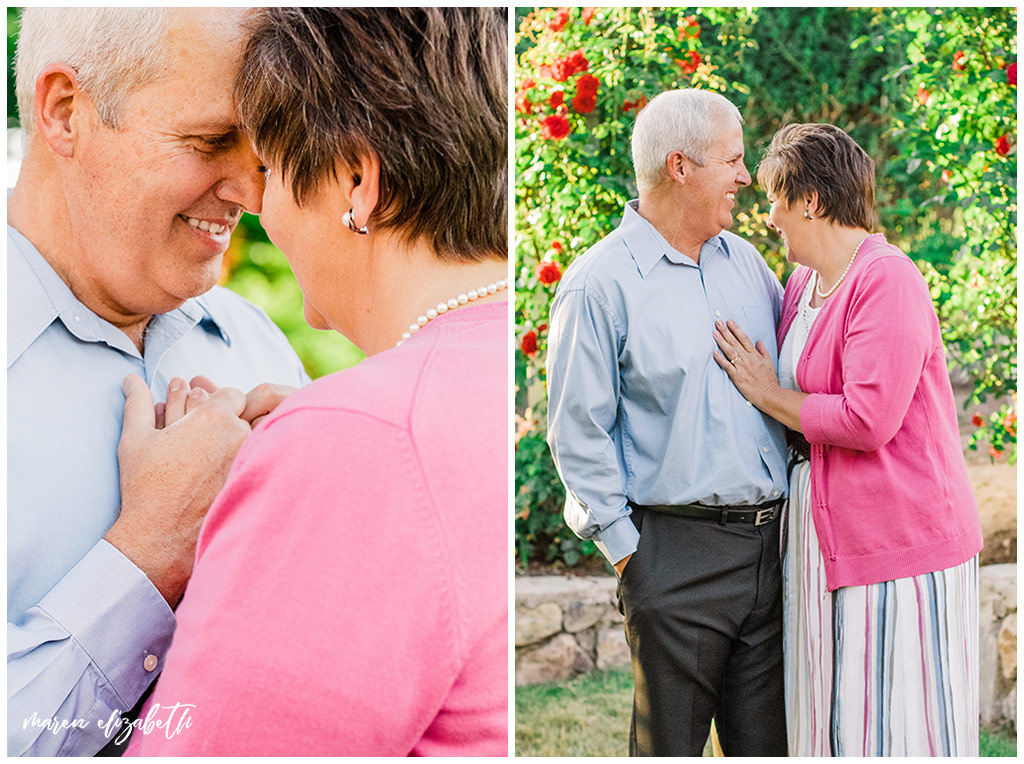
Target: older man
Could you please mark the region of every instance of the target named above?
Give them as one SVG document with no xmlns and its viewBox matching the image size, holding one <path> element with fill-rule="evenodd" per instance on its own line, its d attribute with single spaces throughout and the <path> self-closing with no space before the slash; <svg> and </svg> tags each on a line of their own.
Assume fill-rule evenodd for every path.
<svg viewBox="0 0 1024 764">
<path fill-rule="evenodd" d="M 244 43 L 239 11 L 227 9 L 29 9 L 23 15 L 17 69 L 19 103 L 28 143 L 19 179 L 8 201 L 8 754 L 87 755 L 98 752 L 116 731 L 118 715 L 133 706 L 159 671 L 174 629 L 174 608 L 189 578 L 198 528 L 253 420 L 270 404 L 232 389 L 192 387 L 184 380 L 201 373 L 220 384 L 246 390 L 262 382 L 301 384 L 305 374 L 283 336 L 261 311 L 223 289 L 214 289 L 225 248 L 244 208 L 258 213 L 265 181 L 261 166 L 235 125 L 231 88 Z M 160 397 L 168 395 L 155 414 L 149 389 Z"/>
<path fill-rule="evenodd" d="M 776 354 L 775 330 L 782 294 L 778 280 L 751 246 L 728 231 L 736 190 L 749 184 L 739 112 L 727 99 L 706 91 L 684 90 L 661 93 L 638 116 L 631 141 L 640 200 L 627 204 L 620 227 L 585 253 L 566 271 L 552 306 L 548 362 L 549 444 L 568 493 L 565 521 L 579 536 L 593 538 L 619 574 L 619 594 L 633 659 L 635 691 L 630 751 L 633 755 L 700 755 L 714 717 L 726 755 L 785 755 L 778 511 L 787 487 L 783 429 L 745 401 L 713 359 L 715 322 L 735 318 Z"/>
</svg>

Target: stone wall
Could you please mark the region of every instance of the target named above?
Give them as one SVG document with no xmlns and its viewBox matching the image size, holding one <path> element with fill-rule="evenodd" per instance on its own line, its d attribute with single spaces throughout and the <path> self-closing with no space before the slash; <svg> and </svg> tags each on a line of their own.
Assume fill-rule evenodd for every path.
<svg viewBox="0 0 1024 764">
<path fill-rule="evenodd" d="M 515 655 L 517 685 L 554 681 L 600 669 L 630 666 L 630 657 L 622 626 L 623 617 L 617 612 L 615 594 L 616 582 L 614 576 L 584 577 L 541 576 L 516 578 Z"/>
<path fill-rule="evenodd" d="M 1016 641 L 1017 622 L 1016 565 L 1011 563 L 981 566 L 979 575 L 980 672 L 979 677 L 981 722 L 985 724 L 1016 723 L 1017 657 Z"/>
<path fill-rule="evenodd" d="M 598 669 L 630 666 L 630 657 L 623 631 L 622 618 L 616 607 L 614 576 L 586 577 L 544 576 L 516 578 L 515 684 L 528 684 L 561 680 Z M 980 570 L 980 702 L 982 724 L 998 724 L 1016 720 L 1016 566 L 1012 564 L 984 565 Z"/>
</svg>

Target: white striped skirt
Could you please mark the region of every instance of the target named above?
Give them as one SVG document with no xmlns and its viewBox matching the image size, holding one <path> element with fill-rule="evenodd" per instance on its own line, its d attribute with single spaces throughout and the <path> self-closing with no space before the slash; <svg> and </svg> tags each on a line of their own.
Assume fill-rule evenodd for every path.
<svg viewBox="0 0 1024 764">
<path fill-rule="evenodd" d="M 979 756 L 978 648 L 978 557 L 946 570 L 864 586 L 842 587 L 829 595 L 812 514 L 809 463 L 796 466 L 791 477 L 786 546 L 783 558 L 786 696 L 790 756 Z"/>
</svg>

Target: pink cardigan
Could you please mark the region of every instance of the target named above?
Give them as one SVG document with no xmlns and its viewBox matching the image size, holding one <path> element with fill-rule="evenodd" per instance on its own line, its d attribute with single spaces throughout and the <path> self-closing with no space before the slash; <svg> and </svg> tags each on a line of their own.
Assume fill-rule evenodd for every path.
<svg viewBox="0 0 1024 764">
<path fill-rule="evenodd" d="M 200 532 L 194 573 L 177 613 L 177 630 L 143 719 L 156 709 L 148 734 L 133 733 L 130 755 L 270 755 L 303 756 L 508 755 L 508 594 L 509 566 L 508 305 L 497 303 L 462 307 L 435 320 L 403 344 L 297 391 L 262 423 L 242 449 Z M 172 729 L 156 728 L 173 713 Z M 186 710 L 191 726 L 179 725 Z"/>
<path fill-rule="evenodd" d="M 800 410 L 801 427 L 811 446 L 811 482 L 814 520 L 825 565 L 828 590 L 918 575 L 961 564 L 979 552 L 983 543 L 978 512 L 964 464 L 953 397 L 937 319 L 925 281 L 912 261 L 878 233 L 866 240 L 840 288 L 820 310 L 797 366 L 797 382 L 809 394 Z M 800 266 L 787 284 L 778 337 L 779 347 L 795 317 L 800 295 L 813 271 Z"/>
</svg>

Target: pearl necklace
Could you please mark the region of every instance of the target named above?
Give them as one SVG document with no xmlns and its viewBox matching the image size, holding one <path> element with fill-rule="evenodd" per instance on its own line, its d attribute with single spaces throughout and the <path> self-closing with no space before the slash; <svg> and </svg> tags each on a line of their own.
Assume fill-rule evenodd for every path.
<svg viewBox="0 0 1024 764">
<path fill-rule="evenodd" d="M 857 246 L 843 273 L 833 287 L 824 293 L 821 290 L 821 280 L 820 271 L 817 275 L 815 290 L 818 296 L 823 299 L 830 297 L 838 288 L 843 281 L 858 254 L 861 247 L 868 237 L 865 237 Z"/>
<path fill-rule="evenodd" d="M 428 323 L 442 314 L 483 297 L 505 290 L 508 284 L 507 280 L 503 279 L 460 294 L 456 297 L 438 303 L 436 307 L 428 310 L 417 318 L 416 322 L 411 324 L 407 331 L 403 333 L 402 338 L 395 346 L 399 346 Z"/>
</svg>

